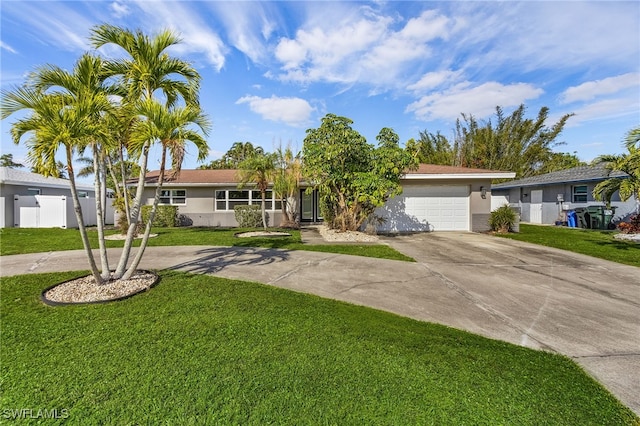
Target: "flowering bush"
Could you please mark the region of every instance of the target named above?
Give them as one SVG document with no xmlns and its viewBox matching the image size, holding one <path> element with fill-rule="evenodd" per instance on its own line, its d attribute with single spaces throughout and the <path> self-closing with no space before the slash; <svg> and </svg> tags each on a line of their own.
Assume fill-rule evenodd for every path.
<svg viewBox="0 0 640 426">
<path fill-rule="evenodd" d="M 618 224 L 618 228 L 622 233 L 629 234 L 640 234 L 640 214 L 637 214 L 630 217 L 630 222 L 622 222 Z"/>
</svg>

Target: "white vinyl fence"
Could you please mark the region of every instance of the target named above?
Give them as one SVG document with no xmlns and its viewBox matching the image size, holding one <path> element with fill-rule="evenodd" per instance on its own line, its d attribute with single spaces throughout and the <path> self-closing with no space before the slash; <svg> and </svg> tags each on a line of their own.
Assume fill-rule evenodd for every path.
<svg viewBox="0 0 640 426">
<path fill-rule="evenodd" d="M 500 195 L 493 195 L 492 193 L 491 198 L 491 211 L 493 211 L 501 207 L 506 204 L 508 205 L 509 203 L 508 199 L 506 196 Z"/>
<path fill-rule="evenodd" d="M 76 228 L 78 225 L 73 205 L 73 199 L 69 196 L 56 196 L 34 195 L 22 196 L 14 195 L 14 226 L 24 228 Z M 82 207 L 83 215 L 86 226 L 95 226 L 97 222 L 96 207 L 94 198 L 80 198 L 80 203 Z M 107 198 L 106 215 L 106 224 L 113 224 L 114 214 L 114 209 L 111 205 L 111 200 Z"/>
</svg>

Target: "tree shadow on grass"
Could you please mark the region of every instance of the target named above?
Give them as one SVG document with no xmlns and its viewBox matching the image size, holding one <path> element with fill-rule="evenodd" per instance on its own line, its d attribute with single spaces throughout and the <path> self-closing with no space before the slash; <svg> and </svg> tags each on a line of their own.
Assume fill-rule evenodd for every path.
<svg viewBox="0 0 640 426">
<path fill-rule="evenodd" d="M 216 247 L 199 250 L 194 259 L 166 268 L 169 270 L 176 270 L 198 274 L 210 274 L 219 272 L 230 266 L 242 266 L 265 265 L 288 260 L 291 257 L 287 251 L 252 247 Z"/>
</svg>

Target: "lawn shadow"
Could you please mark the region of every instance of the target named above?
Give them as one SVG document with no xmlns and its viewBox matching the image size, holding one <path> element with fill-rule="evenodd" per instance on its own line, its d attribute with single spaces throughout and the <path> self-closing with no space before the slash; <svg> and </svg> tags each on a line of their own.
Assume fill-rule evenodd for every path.
<svg viewBox="0 0 640 426">
<path fill-rule="evenodd" d="M 265 265 L 288 260 L 290 256 L 287 251 L 263 248 L 251 247 L 216 247 L 199 250 L 195 257 L 191 260 L 174 265 L 165 269 L 200 274 L 210 274 L 219 272 L 230 266 L 240 266 Z"/>
</svg>

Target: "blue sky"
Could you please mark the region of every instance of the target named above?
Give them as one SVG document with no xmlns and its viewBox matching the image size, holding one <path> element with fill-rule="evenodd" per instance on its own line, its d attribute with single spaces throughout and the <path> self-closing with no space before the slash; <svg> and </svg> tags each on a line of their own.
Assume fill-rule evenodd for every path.
<svg viewBox="0 0 640 426">
<path fill-rule="evenodd" d="M 556 150 L 575 153 L 586 162 L 601 154 L 623 153 L 622 141 L 627 131 L 640 124 L 640 2 L 587 1 L 469 2 L 386 1 L 372 2 L 342 1 L 293 2 L 203 1 L 1 1 L 1 87 L 6 90 L 21 84 L 27 72 L 48 62 L 69 69 L 83 52 L 92 50 L 87 41 L 92 26 L 103 22 L 151 33 L 167 28 L 180 33 L 184 42 L 170 52 L 192 63 L 202 75 L 201 103 L 214 125 L 209 138 L 210 159 L 219 158 L 235 141 L 249 141 L 270 151 L 280 143 L 301 149 L 306 129 L 318 126 L 326 112 L 353 118 L 354 126 L 371 144 L 382 127 L 392 127 L 404 142 L 425 130 L 452 138 L 455 121 L 464 112 L 482 120 L 491 118 L 498 104 L 508 113 L 523 102 L 533 119 L 543 105 L 550 108 L 549 126 L 565 113 L 574 113 L 558 140 L 567 143 Z M 26 149 L 12 143 L 9 133 L 12 117 L 2 121 L 2 153 L 13 153 L 14 160 L 25 162 Z M 196 168 L 195 149 L 190 150 L 183 167 Z M 117 54 L 114 49 L 104 48 L 99 52 L 107 57 Z"/>
</svg>

